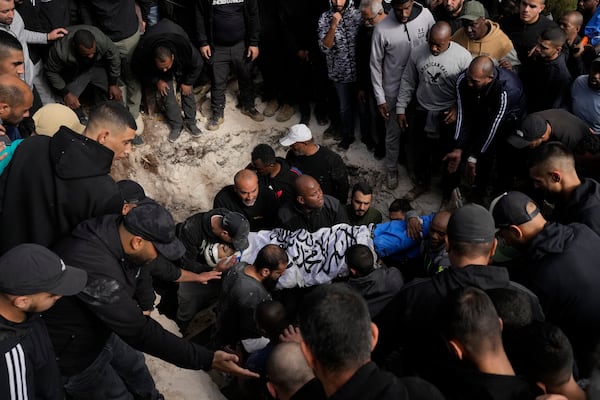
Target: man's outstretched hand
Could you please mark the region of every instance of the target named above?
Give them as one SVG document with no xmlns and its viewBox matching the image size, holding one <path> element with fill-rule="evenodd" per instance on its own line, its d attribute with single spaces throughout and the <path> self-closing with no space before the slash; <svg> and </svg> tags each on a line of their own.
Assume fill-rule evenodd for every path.
<svg viewBox="0 0 600 400">
<path fill-rule="evenodd" d="M 238 365 L 239 359 L 237 355 L 218 350 L 214 354 L 212 364 L 212 368 L 216 370 L 240 377 L 255 378 L 259 378 L 260 375 L 247 369 L 243 368 Z"/>
</svg>

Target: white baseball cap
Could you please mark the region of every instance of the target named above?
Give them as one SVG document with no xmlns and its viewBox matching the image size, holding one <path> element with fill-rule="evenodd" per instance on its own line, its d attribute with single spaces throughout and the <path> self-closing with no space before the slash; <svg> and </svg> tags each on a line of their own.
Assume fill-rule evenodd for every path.
<svg viewBox="0 0 600 400">
<path fill-rule="evenodd" d="M 304 124 L 297 124 L 290 127 L 288 133 L 283 137 L 279 141 L 282 146 L 289 146 L 295 143 L 307 141 L 312 139 L 312 134 L 309 128 Z"/>
</svg>

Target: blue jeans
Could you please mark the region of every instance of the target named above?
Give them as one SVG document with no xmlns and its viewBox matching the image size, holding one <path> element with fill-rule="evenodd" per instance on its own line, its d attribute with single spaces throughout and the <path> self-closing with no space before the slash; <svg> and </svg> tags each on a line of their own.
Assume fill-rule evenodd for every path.
<svg viewBox="0 0 600 400">
<path fill-rule="evenodd" d="M 334 82 L 334 86 L 338 97 L 339 105 L 339 113 L 341 125 L 341 132 L 344 139 L 350 140 L 354 139 L 355 116 L 354 111 L 357 100 L 356 85 L 354 82 L 346 83 L 342 83 Z"/>
<path fill-rule="evenodd" d="M 153 379 L 147 367 L 142 353 L 134 349 L 113 333 L 106 342 L 104 348 L 92 364 L 80 373 L 64 379 L 64 387 L 69 397 L 75 400 L 124 400 L 143 399 L 154 400 L 162 398 L 157 390 Z"/>
</svg>

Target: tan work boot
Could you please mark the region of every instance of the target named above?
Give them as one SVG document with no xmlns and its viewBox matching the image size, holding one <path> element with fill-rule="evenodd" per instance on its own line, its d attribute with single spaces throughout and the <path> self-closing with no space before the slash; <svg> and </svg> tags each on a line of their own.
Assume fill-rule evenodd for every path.
<svg viewBox="0 0 600 400">
<path fill-rule="evenodd" d="M 217 116 L 213 115 L 209 120 L 206 127 L 208 130 L 213 131 L 218 130 L 222 124 L 223 124 L 224 120 L 223 116 Z"/>
<path fill-rule="evenodd" d="M 288 104 L 284 104 L 279 110 L 276 117 L 276 121 L 279 122 L 285 122 L 289 120 L 295 113 L 295 108 L 291 106 Z"/>
<path fill-rule="evenodd" d="M 277 111 L 280 107 L 278 101 L 275 99 L 268 101 L 266 106 L 262 114 L 266 117 L 270 117 L 274 116 Z"/>
</svg>

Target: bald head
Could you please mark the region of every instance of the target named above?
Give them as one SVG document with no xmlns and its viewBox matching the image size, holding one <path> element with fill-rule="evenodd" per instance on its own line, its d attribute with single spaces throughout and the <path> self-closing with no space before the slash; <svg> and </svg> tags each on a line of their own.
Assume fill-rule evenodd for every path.
<svg viewBox="0 0 600 400">
<path fill-rule="evenodd" d="M 0 117 L 3 122 L 13 125 L 17 125 L 25 117 L 29 115 L 29 111 L 33 102 L 33 95 L 28 85 L 16 76 L 12 74 L 2 74 L 0 77 Z"/>
<path fill-rule="evenodd" d="M 295 182 L 295 187 L 297 195 L 297 201 L 303 206 L 308 209 L 312 209 L 321 208 L 324 203 L 323 193 L 320 185 L 317 180 L 309 175 L 300 175 Z"/>
<path fill-rule="evenodd" d="M 234 177 L 234 189 L 236 193 L 244 205 L 248 207 L 252 207 L 255 203 L 259 193 L 258 177 L 256 173 L 251 170 L 246 169 L 238 171 Z"/>
<path fill-rule="evenodd" d="M 478 91 L 482 89 L 494 80 L 494 65 L 492 59 L 486 56 L 479 56 L 473 59 L 467 70 L 466 79 L 467 77 L 467 83 L 469 87 Z"/>
<path fill-rule="evenodd" d="M 491 75 L 493 73 L 494 67 L 493 61 L 487 56 L 479 56 L 474 58 L 469 66 L 469 71 L 476 73 L 487 75 Z"/>
<path fill-rule="evenodd" d="M 561 20 L 564 18 L 575 26 L 580 27 L 583 25 L 583 16 L 580 12 L 576 11 L 566 11 L 561 18 Z M 561 28 L 563 28 L 562 25 Z"/>
<path fill-rule="evenodd" d="M 319 185 L 318 181 L 311 176 L 309 175 L 300 175 L 295 181 L 295 188 L 296 190 L 299 194 L 304 191 L 315 187 Z"/>
<path fill-rule="evenodd" d="M 433 248 L 437 248 L 445 244 L 445 240 L 447 232 L 448 223 L 452 212 L 446 211 L 439 211 L 434 217 L 430 225 L 429 232 L 430 243 Z"/>
<path fill-rule="evenodd" d="M 441 21 L 433 25 L 430 31 L 428 42 L 431 54 L 436 56 L 446 51 L 449 47 L 451 41 L 452 31 L 451 27 L 447 22 Z"/>
<path fill-rule="evenodd" d="M 436 37 L 440 39 L 449 39 L 452 35 L 452 31 L 451 27 L 447 22 L 443 21 L 439 21 L 432 26 L 430 32 L 430 36 L 432 36 Z"/>
<path fill-rule="evenodd" d="M 255 172 L 251 170 L 247 169 L 244 169 L 237 172 L 234 177 L 234 184 L 236 185 L 240 182 L 245 182 L 258 181 L 258 178 Z"/>
<path fill-rule="evenodd" d="M 432 221 L 432 223 L 439 224 L 439 225 L 447 227 L 449 219 L 450 219 L 451 213 L 450 211 L 439 211 L 434 217 Z"/>
<path fill-rule="evenodd" d="M 285 342 L 277 345 L 272 352 L 267 362 L 266 371 L 268 378 L 267 387 L 274 398 L 278 398 L 282 400 L 287 400 L 305 384 L 314 378 L 314 373 L 308 365 L 302 353 L 300 345 L 294 342 Z"/>
</svg>

